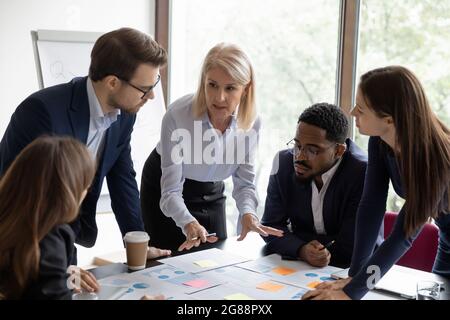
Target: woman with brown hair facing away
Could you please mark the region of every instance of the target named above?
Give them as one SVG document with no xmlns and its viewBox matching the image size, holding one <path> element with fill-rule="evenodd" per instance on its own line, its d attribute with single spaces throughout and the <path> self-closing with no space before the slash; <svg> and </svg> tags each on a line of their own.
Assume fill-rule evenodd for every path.
<svg viewBox="0 0 450 320">
<path fill-rule="evenodd" d="M 74 250 L 74 233 L 68 224 L 77 217 L 80 204 L 84 198 L 95 174 L 95 162 L 86 147 L 75 139 L 66 137 L 42 137 L 33 141 L 21 151 L 0 181 L 0 299 L 72 299 L 72 293 L 67 271 Z M 81 269 L 79 283 L 83 289 L 91 292 L 99 288 L 94 275 Z"/>
</svg>

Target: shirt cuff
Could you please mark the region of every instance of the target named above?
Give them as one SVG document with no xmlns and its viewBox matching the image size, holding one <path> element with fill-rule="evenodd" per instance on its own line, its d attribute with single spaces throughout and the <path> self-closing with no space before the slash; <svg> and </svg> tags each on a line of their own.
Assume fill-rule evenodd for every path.
<svg viewBox="0 0 450 320">
<path fill-rule="evenodd" d="M 187 224 L 192 222 L 194 221 L 198 221 L 190 214 L 185 214 L 184 216 L 179 219 L 175 220 L 174 218 L 176 224 L 181 230 L 185 236 L 187 235 L 184 228 Z"/>
</svg>

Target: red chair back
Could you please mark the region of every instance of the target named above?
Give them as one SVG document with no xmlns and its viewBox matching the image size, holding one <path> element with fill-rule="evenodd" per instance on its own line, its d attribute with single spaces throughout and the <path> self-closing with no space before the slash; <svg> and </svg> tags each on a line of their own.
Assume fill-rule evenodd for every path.
<svg viewBox="0 0 450 320">
<path fill-rule="evenodd" d="M 432 223 L 427 223 L 422 230 L 413 243 L 411 248 L 407 251 L 397 263 L 399 265 L 429 272 L 431 273 L 437 251 L 438 245 L 438 227 Z M 391 232 L 398 214 L 394 212 L 386 212 L 384 219 L 384 238 L 386 239 Z"/>
</svg>

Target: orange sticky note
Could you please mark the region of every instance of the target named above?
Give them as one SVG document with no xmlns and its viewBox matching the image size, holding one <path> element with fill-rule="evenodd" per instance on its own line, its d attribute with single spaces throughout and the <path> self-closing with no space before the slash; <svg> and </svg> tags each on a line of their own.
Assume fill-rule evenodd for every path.
<svg viewBox="0 0 450 320">
<path fill-rule="evenodd" d="M 273 269 L 272 268 L 272 272 L 276 273 L 283 276 L 291 274 L 296 272 L 296 270 L 289 268 L 281 266 L 280 266 Z"/>
<path fill-rule="evenodd" d="M 314 281 L 309 283 L 308 283 L 307 287 L 311 288 L 312 289 L 313 289 L 322 282 L 318 281 Z"/>
<path fill-rule="evenodd" d="M 267 282 L 260 283 L 257 287 L 259 289 L 260 289 L 272 292 L 276 292 L 284 288 L 284 285 L 278 284 L 271 281 L 267 281 Z"/>
</svg>

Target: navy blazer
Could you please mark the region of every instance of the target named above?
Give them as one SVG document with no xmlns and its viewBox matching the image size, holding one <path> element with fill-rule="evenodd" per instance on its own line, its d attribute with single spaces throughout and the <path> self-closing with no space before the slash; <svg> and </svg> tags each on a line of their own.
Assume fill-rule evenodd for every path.
<svg viewBox="0 0 450 320">
<path fill-rule="evenodd" d="M 97 227 L 95 218 L 97 202 L 100 194 L 104 178 L 106 178 L 111 199 L 112 208 L 122 234 L 136 230 L 142 231 L 144 228 L 140 211 L 139 193 L 135 177 L 131 155 L 130 139 L 136 115 L 122 111 L 117 119 L 105 133 L 105 147 L 99 161 L 95 178 L 81 207 L 78 219 L 71 224 L 76 236 L 76 242 L 89 248 L 94 245 L 97 237 Z M 19 105 L 13 114 L 0 145 L 0 175 L 3 175 L 17 155 L 24 147 L 41 135 L 56 135 L 71 136 L 86 144 L 89 129 L 90 115 L 86 83 L 87 77 L 83 78 L 76 78 L 69 82 L 40 90 L 27 98 Z"/>
<path fill-rule="evenodd" d="M 72 300 L 72 292 L 69 288 L 67 282 L 69 276 L 67 269 L 73 259 L 74 251 L 74 237 L 73 230 L 66 224 L 61 224 L 53 228 L 39 243 L 40 250 L 39 265 L 39 269 L 37 277 L 29 283 L 22 294 L 22 299 L 45 300 Z"/>
<path fill-rule="evenodd" d="M 265 225 L 284 230 L 284 236 L 280 238 L 271 236 L 263 237 L 267 243 L 267 247 L 269 251 L 293 257 L 298 257 L 298 251 L 305 244 L 316 239 L 324 245 L 335 239 L 335 243 L 329 248 L 331 255 L 330 265 L 342 267 L 349 267 L 353 249 L 355 226 L 355 216 L 362 193 L 367 162 L 367 156 L 351 139 L 346 140 L 347 150 L 343 155 L 342 160 L 331 180 L 324 198 L 323 209 L 323 217 L 326 235 L 318 235 L 315 230 L 311 205 L 312 191 L 311 182 L 302 183 L 296 179 L 293 163 L 293 156 L 291 150 L 284 150 L 278 153 L 275 160 L 279 157 L 278 172 L 270 176 L 264 212 L 261 222 Z"/>
</svg>

